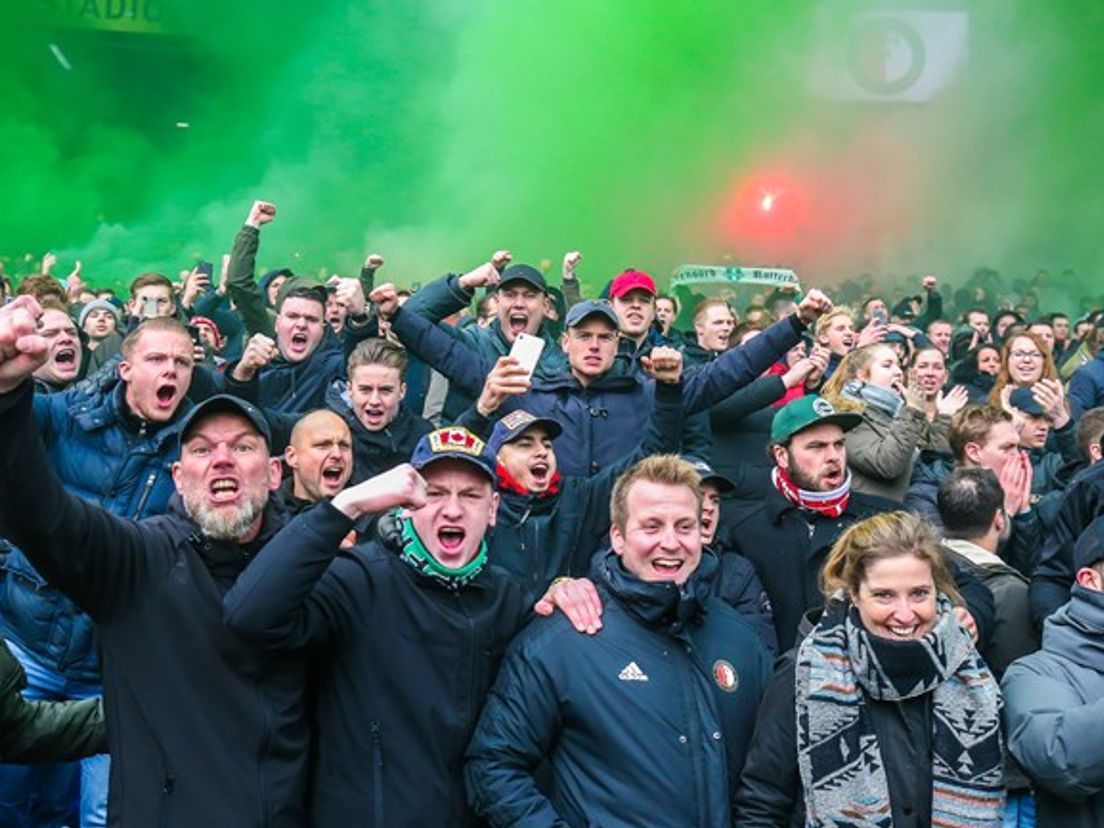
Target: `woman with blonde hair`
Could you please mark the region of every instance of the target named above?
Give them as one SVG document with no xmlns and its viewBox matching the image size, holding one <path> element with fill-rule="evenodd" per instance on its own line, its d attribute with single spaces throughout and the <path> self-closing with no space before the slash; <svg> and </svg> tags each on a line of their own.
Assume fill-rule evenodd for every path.
<svg viewBox="0 0 1104 828">
<path fill-rule="evenodd" d="M 835 543 L 821 575 L 827 604 L 820 621 L 780 664 L 764 697 L 737 796 L 734 823 L 746 828 L 787 825 L 876 827 L 941 825 L 945 828 L 1000 827 L 1004 802 L 999 688 L 952 609 L 955 589 L 929 525 L 909 512 L 888 512 L 850 526 Z"/>
<path fill-rule="evenodd" d="M 863 422 L 845 435 L 848 463 L 853 475 L 853 490 L 901 501 L 908 488 L 914 463 L 920 450 L 929 449 L 951 454 L 948 438 L 951 416 L 966 404 L 965 394 L 936 395 L 934 402 L 934 418 L 929 420 L 925 411 L 926 394 L 917 382 L 905 386 L 903 372 L 893 348 L 879 344 L 857 349 L 844 358 L 836 372 L 821 390 L 821 395 L 839 409 L 861 413 Z"/>
</svg>

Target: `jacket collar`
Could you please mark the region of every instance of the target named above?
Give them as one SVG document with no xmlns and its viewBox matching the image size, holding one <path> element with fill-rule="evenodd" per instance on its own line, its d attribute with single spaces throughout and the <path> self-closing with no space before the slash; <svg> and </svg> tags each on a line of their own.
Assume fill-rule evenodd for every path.
<svg viewBox="0 0 1104 828">
<path fill-rule="evenodd" d="M 639 579 L 624 568 L 620 557 L 611 548 L 603 556 L 597 567 L 597 575 L 615 600 L 632 616 L 646 627 L 671 634 L 681 634 L 688 625 L 697 625 L 705 614 L 705 603 L 710 594 L 711 581 L 719 566 L 718 558 L 704 550 L 698 568 L 682 586 L 669 582 L 650 582 Z"/>
<path fill-rule="evenodd" d="M 1076 584 L 1071 588 L 1071 600 L 1045 622 L 1042 642 L 1044 650 L 1053 652 L 1093 671 L 1100 672 L 1104 663 L 1104 594 Z"/>
<path fill-rule="evenodd" d="M 270 493 L 262 518 L 261 530 L 254 540 L 243 545 L 232 541 L 214 540 L 203 535 L 199 527 L 186 512 L 180 495 L 176 492 L 170 500 L 168 509 L 171 516 L 187 524 L 190 531 L 188 541 L 199 556 L 215 581 L 225 588 L 232 584 L 254 556 L 288 522 L 288 514 L 281 497 L 276 493 Z"/>
</svg>

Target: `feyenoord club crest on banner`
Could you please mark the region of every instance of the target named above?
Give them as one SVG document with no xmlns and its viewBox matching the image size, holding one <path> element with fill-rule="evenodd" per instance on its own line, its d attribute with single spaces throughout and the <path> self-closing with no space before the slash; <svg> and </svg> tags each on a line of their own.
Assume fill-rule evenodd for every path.
<svg viewBox="0 0 1104 828">
<path fill-rule="evenodd" d="M 923 104 L 952 82 L 967 58 L 969 34 L 969 17 L 966 12 L 949 10 L 933 11 L 892 11 L 867 12 L 853 16 L 841 25 L 829 14 L 824 15 L 811 83 L 814 92 L 824 97 L 841 100 Z"/>
</svg>

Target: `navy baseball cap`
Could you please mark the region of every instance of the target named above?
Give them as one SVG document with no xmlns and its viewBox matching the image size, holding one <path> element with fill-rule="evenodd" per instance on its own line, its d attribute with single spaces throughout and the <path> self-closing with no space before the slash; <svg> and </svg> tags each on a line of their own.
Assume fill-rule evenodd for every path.
<svg viewBox="0 0 1104 828">
<path fill-rule="evenodd" d="M 498 287 L 500 289 L 513 282 L 524 282 L 536 288 L 542 292 L 547 292 L 548 286 L 542 273 L 532 266 L 525 264 L 516 264 L 505 268 L 501 275 Z"/>
<path fill-rule="evenodd" d="M 562 426 L 555 420 L 550 418 L 538 417 L 525 410 L 518 409 L 502 417 L 495 425 L 494 430 L 489 442 L 488 451 L 492 456 L 496 456 L 503 445 L 516 439 L 529 428 L 535 425 L 542 425 L 550 438 L 554 439 L 562 433 Z"/>
<path fill-rule="evenodd" d="M 1075 569 L 1088 567 L 1104 558 L 1104 515 L 1095 519 L 1082 532 L 1075 542 L 1073 554 Z"/>
<path fill-rule="evenodd" d="M 496 463 L 485 451 L 486 445 L 482 439 L 461 426 L 448 426 L 428 433 L 419 440 L 415 447 L 410 460 L 412 466 L 419 471 L 437 461 L 444 459 L 454 459 L 469 463 L 489 478 L 493 485 L 496 481 Z"/>
<path fill-rule="evenodd" d="M 702 483 L 713 483 L 723 493 L 734 490 L 735 486 L 730 479 L 717 472 L 706 461 L 691 457 L 683 458 L 694 468 L 701 478 Z"/>
<path fill-rule="evenodd" d="M 610 323 L 615 328 L 619 328 L 619 320 L 611 304 L 605 300 L 585 300 L 577 303 L 568 310 L 565 321 L 565 328 L 575 327 L 592 316 L 600 316 Z"/>
<path fill-rule="evenodd" d="M 1046 415 L 1046 411 L 1033 396 L 1032 391 L 1030 387 L 1021 387 L 1014 390 L 1010 396 L 1009 400 L 1009 404 L 1028 415 L 1040 417 Z"/>
<path fill-rule="evenodd" d="M 233 395 L 224 394 L 210 397 L 191 409 L 182 422 L 179 434 L 178 445 L 182 447 L 201 420 L 218 413 L 233 413 L 248 419 L 271 448 L 272 442 L 271 429 L 266 417 L 260 409 L 248 402 Z"/>
</svg>

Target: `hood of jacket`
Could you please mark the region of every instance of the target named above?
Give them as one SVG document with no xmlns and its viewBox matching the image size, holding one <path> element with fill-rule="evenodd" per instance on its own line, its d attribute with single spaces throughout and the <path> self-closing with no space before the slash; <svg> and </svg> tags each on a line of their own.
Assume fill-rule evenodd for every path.
<svg viewBox="0 0 1104 828">
<path fill-rule="evenodd" d="M 1042 645 L 1044 650 L 1055 653 L 1087 669 L 1097 672 L 1104 670 L 1104 592 L 1095 591 L 1075 584 L 1072 588 L 1070 601 L 1047 620 L 1044 627 Z"/>
</svg>

